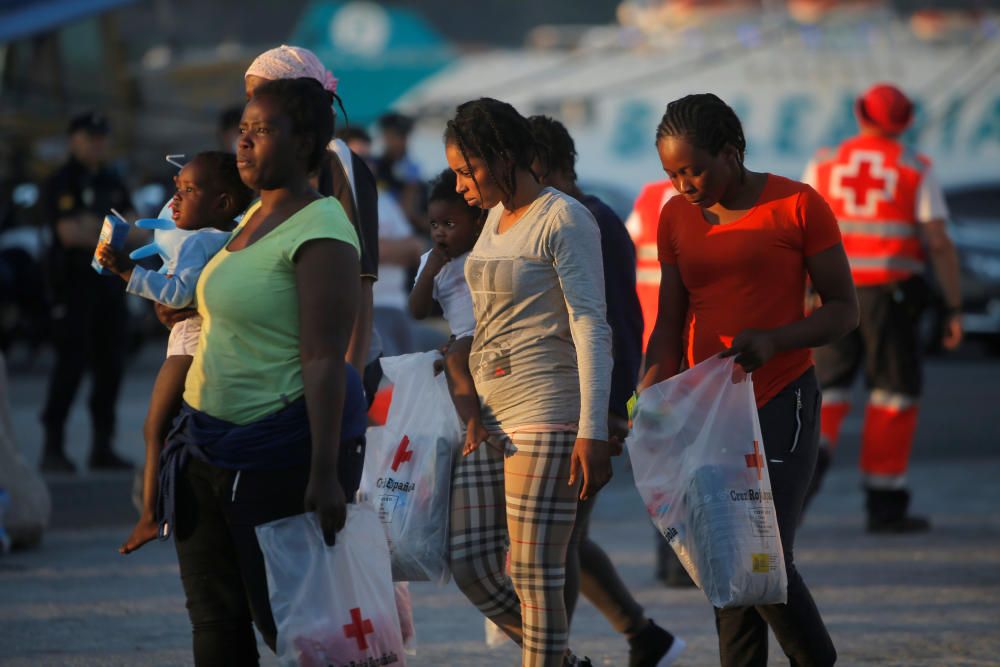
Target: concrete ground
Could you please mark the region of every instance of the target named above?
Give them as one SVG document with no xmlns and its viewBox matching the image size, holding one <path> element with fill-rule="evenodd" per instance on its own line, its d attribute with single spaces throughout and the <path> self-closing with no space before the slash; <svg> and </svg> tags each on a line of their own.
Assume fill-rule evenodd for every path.
<svg viewBox="0 0 1000 667">
<path fill-rule="evenodd" d="M 916 536 L 869 536 L 863 532 L 862 503 L 855 470 L 860 409 L 844 424 L 847 435 L 830 475 L 797 539 L 796 560 L 825 618 L 840 655 L 839 665 L 952 666 L 1000 665 L 1000 523 L 995 490 L 1000 474 L 1000 421 L 996 391 L 1000 360 L 970 353 L 955 359 L 929 362 L 927 395 L 911 475 L 916 511 L 931 516 L 933 531 Z M 88 474 L 49 478 L 54 504 L 53 526 L 39 549 L 0 556 L 0 665 L 36 666 L 191 665 L 190 632 L 172 544 L 152 544 L 125 558 L 115 551 L 129 531 L 134 514 L 129 502 L 130 475 Z M 604 546 L 648 615 L 686 640 L 690 646 L 678 664 L 688 666 L 719 664 L 711 609 L 700 590 L 668 589 L 654 580 L 654 533 L 632 484 L 626 460 L 619 459 L 615 480 L 602 493 L 592 521 L 592 537 Z M 517 665 L 520 659 L 512 644 L 491 651 L 484 646 L 482 617 L 453 586 L 412 585 L 419 648 L 408 665 Z M 158 360 L 154 350 L 144 351 L 131 365 L 121 401 L 120 451 L 139 463 L 142 459 L 141 421 Z M 22 450 L 30 461 L 38 460 L 41 436 L 36 417 L 46 384 L 42 369 L 11 373 L 12 418 Z M 627 645 L 592 607 L 582 601 L 573 627 L 572 648 L 600 665 L 627 665 Z M 70 456 L 85 461 L 88 427 L 84 410 L 78 407 L 71 420 Z M 773 640 L 770 665 L 788 664 Z M 262 648 L 264 666 L 277 662 Z"/>
</svg>

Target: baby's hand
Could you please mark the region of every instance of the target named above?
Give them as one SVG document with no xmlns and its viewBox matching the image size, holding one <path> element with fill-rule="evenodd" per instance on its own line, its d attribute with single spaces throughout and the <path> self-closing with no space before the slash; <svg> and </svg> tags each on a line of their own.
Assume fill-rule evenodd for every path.
<svg viewBox="0 0 1000 667">
<path fill-rule="evenodd" d="M 431 250 L 427 260 L 425 270 L 430 270 L 434 276 L 450 261 L 450 258 L 444 250 L 436 244 Z"/>
<path fill-rule="evenodd" d="M 116 274 L 124 277 L 124 274 L 130 273 L 132 266 L 126 257 L 124 253 L 117 251 L 106 243 L 101 243 L 96 252 L 96 257 L 99 264 Z"/>
</svg>

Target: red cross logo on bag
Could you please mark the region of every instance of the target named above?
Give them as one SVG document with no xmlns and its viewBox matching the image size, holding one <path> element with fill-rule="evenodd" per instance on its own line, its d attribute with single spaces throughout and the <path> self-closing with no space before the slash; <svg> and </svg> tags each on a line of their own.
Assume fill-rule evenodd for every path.
<svg viewBox="0 0 1000 667">
<path fill-rule="evenodd" d="M 368 649 L 368 643 L 365 636 L 374 632 L 374 628 L 370 619 L 363 619 L 360 608 L 354 608 L 350 610 L 352 622 L 343 626 L 345 636 L 349 638 L 356 638 L 358 649 L 363 651 Z"/>
<path fill-rule="evenodd" d="M 756 468 L 758 481 L 762 480 L 762 470 L 764 466 L 764 460 L 759 450 L 759 446 L 758 441 L 754 440 L 753 443 L 754 452 L 751 454 L 745 454 L 746 467 L 751 468 Z"/>
<path fill-rule="evenodd" d="M 876 216 L 878 201 L 891 201 L 894 197 L 899 173 L 894 169 L 885 165 L 883 154 L 877 151 L 858 150 L 850 154 L 849 162 L 835 165 L 831 170 L 830 181 L 831 197 L 843 201 L 844 211 L 849 215 L 867 217 Z"/>
<path fill-rule="evenodd" d="M 398 471 L 399 466 L 403 463 L 411 460 L 413 455 L 412 450 L 407 449 L 410 442 L 409 437 L 404 435 L 395 453 L 391 467 L 392 471 Z"/>
</svg>

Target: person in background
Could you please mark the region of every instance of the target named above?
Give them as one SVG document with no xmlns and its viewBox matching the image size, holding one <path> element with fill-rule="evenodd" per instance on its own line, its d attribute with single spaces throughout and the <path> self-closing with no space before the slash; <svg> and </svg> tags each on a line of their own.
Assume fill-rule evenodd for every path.
<svg viewBox="0 0 1000 667">
<path fill-rule="evenodd" d="M 722 667 L 764 667 L 768 661 L 769 626 L 792 665 L 831 666 L 838 656 L 822 618 L 794 560 L 795 531 L 817 460 L 820 396 L 810 349 L 840 339 L 858 325 L 858 303 L 836 219 L 824 199 L 809 186 L 768 173 L 749 171 L 744 165 L 746 144 L 740 119 L 723 100 L 710 93 L 689 95 L 669 103 L 655 134 L 661 164 L 680 196 L 672 197 L 662 212 L 658 237 L 661 278 L 659 313 L 650 339 L 640 391 L 680 373 L 684 357 L 691 367 L 713 356 L 731 357 L 752 378 L 787 577 L 787 603 L 715 610 Z M 808 278 L 822 298 L 822 306 L 805 315 L 805 291 Z"/>
<path fill-rule="evenodd" d="M 645 184 L 642 188 L 625 223 L 626 228 L 635 245 L 637 252 L 636 286 L 644 322 L 643 337 L 643 350 L 648 344 L 649 338 L 656 320 L 659 294 L 660 274 L 657 256 L 657 233 L 661 211 L 669 199 L 677 194 L 669 179 Z"/>
<path fill-rule="evenodd" d="M 226 152 L 235 153 L 239 138 L 239 125 L 242 114 L 243 107 L 239 106 L 234 106 L 224 109 L 219 115 L 217 121 L 216 134 L 218 147 L 221 151 Z"/>
<path fill-rule="evenodd" d="M 452 482 L 451 564 L 456 583 L 473 604 L 522 648 L 522 665 L 529 667 L 580 664 L 567 648 L 569 628 L 564 599 L 566 555 L 574 525 L 578 500 L 586 500 L 609 481 L 611 474 L 607 413 L 611 378 L 611 334 L 606 318 L 599 228 L 590 212 L 572 197 L 540 184 L 530 168 L 536 154 L 530 123 L 509 104 L 487 97 L 461 104 L 444 131 L 447 164 L 456 173 L 457 189 L 469 205 L 490 210 L 480 237 L 466 262 L 465 273 L 473 300 L 476 328 L 469 364 L 482 405 L 484 423 L 493 437 L 459 460 Z M 510 577 L 504 573 L 509 537 Z"/>
<path fill-rule="evenodd" d="M 816 351 L 817 372 L 823 393 L 820 457 L 810 496 L 818 490 L 839 438 L 841 425 L 850 408 L 851 388 L 859 368 L 863 366 L 869 395 L 862 436 L 860 465 L 866 494 L 867 530 L 874 533 L 907 533 L 929 530 L 928 519 L 910 515 L 906 475 L 916 429 L 919 398 L 922 390 L 921 345 L 917 324 L 930 295 L 924 275 L 928 259 L 942 292 L 947 314 L 942 343 L 946 350 L 956 349 L 962 339 L 960 274 L 956 250 L 947 230 L 948 210 L 929 159 L 904 145 L 899 138 L 913 121 L 914 105 L 898 87 L 883 83 L 872 87 L 856 100 L 855 111 L 861 133 L 832 150 L 824 150 L 809 164 L 803 179 L 827 199 L 838 219 L 862 310 L 859 328 L 848 336 Z"/>
<path fill-rule="evenodd" d="M 575 166 L 577 154 L 573 139 L 563 124 L 549 117 L 539 115 L 529 117 L 538 153 L 532 168 L 542 185 L 552 187 L 576 199 L 590 211 L 600 227 L 608 322 L 612 333 L 613 367 L 608 412 L 609 434 L 619 453 L 629 428 L 627 403 L 637 382 L 641 364 L 643 319 L 636 290 L 636 259 L 634 246 L 621 219 L 599 198 L 582 192 L 577 184 Z M 675 662 L 685 648 L 685 642 L 660 627 L 646 616 L 642 607 L 629 592 L 610 559 L 601 547 L 589 538 L 589 522 L 596 499 L 594 495 L 580 502 L 567 557 L 566 598 L 567 613 L 571 621 L 581 589 L 615 629 L 629 639 L 629 667 L 665 667 Z"/>
<path fill-rule="evenodd" d="M 41 418 L 44 431 L 44 446 L 41 467 L 44 472 L 75 472 L 75 467 L 65 454 L 65 427 L 69 412 L 84 375 L 89 370 L 92 380 L 89 402 L 92 431 L 89 465 L 91 469 L 130 470 L 133 465 L 115 453 L 112 446 L 116 422 L 116 410 L 126 351 L 127 313 L 124 287 L 116 277 L 97 274 L 91 264 L 104 218 L 113 208 L 126 215 L 132 208 L 126 186 L 116 172 L 106 165 L 110 124 L 103 114 L 91 111 L 73 117 L 68 126 L 70 157 L 44 184 L 41 202 L 45 216 L 52 229 L 52 244 L 48 255 L 49 283 L 54 303 L 52 329 L 55 357 Z"/>
<path fill-rule="evenodd" d="M 373 296 L 374 318 L 380 336 L 383 355 L 392 356 L 413 352 L 419 347 L 414 334 L 414 326 L 407 313 L 407 296 L 409 292 L 409 276 L 411 271 L 419 266 L 421 254 L 426 250 L 423 240 L 417 236 L 396 199 L 384 190 L 384 182 L 380 180 L 377 205 L 379 218 L 378 239 L 379 281 L 374 285 Z M 357 155 L 367 161 L 374 170 L 378 169 L 373 157 L 371 138 L 365 130 L 355 127 L 349 127 L 342 130 L 339 137 Z"/>
<path fill-rule="evenodd" d="M 428 233 L 425 212 L 425 190 L 419 167 L 408 155 L 408 142 L 414 123 L 413 118 L 397 112 L 391 112 L 381 116 L 377 121 L 383 146 L 383 153 L 375 159 L 375 174 L 381 190 L 391 195 L 399 205 L 414 229 L 423 233 Z"/>
</svg>

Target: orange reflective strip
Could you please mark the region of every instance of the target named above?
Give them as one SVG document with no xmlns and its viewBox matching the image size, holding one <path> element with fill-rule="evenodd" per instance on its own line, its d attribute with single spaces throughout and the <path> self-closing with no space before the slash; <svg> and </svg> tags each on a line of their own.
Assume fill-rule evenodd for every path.
<svg viewBox="0 0 1000 667">
<path fill-rule="evenodd" d="M 852 260 L 858 257 L 873 257 L 889 259 L 894 258 L 907 258 L 919 261 L 923 260 L 923 251 L 918 238 L 903 239 L 895 238 L 880 238 L 871 236 L 844 234 L 843 239 L 845 251 Z"/>
<path fill-rule="evenodd" d="M 910 222 L 899 220 L 846 220 L 840 219 L 839 224 L 843 236 L 852 236 L 871 237 L 885 239 L 904 239 L 919 238 L 916 225 Z"/>
<path fill-rule="evenodd" d="M 647 260 L 658 261 L 658 248 L 656 243 L 640 243 L 637 248 L 637 256 L 640 261 Z"/>
<path fill-rule="evenodd" d="M 881 389 L 876 389 L 870 392 L 869 400 L 869 404 L 875 406 L 889 410 L 902 411 L 916 406 L 919 400 L 918 397 L 900 393 L 893 392 Z"/>
<path fill-rule="evenodd" d="M 835 448 L 839 440 L 840 431 L 843 421 L 850 410 L 850 404 L 846 402 L 827 402 L 824 394 L 824 401 L 821 408 L 821 436 L 825 444 L 831 448 Z"/>
<path fill-rule="evenodd" d="M 636 274 L 637 283 L 649 285 L 660 285 L 661 273 L 659 269 L 652 269 L 638 268 Z"/>
<path fill-rule="evenodd" d="M 863 473 L 873 475 L 900 475 L 906 472 L 917 424 L 918 410 L 916 404 L 903 410 L 868 404 L 863 431 L 860 467 Z"/>
</svg>

